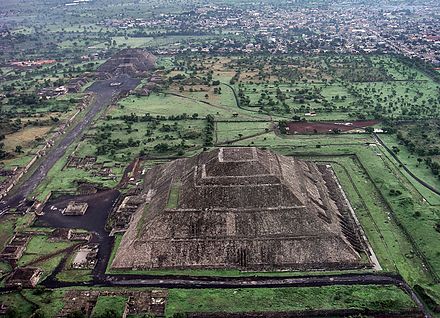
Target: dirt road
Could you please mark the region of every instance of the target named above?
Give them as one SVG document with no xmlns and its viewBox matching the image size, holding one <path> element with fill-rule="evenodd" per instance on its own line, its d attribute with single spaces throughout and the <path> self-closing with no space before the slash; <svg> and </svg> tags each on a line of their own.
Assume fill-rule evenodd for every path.
<svg viewBox="0 0 440 318">
<path fill-rule="evenodd" d="M 89 107 L 85 111 L 87 112 L 82 120 L 77 122 L 75 126 L 67 131 L 59 142 L 55 144 L 42 159 L 36 163 L 37 167 L 34 171 L 17 189 L 13 189 L 10 194 L 0 202 L 0 215 L 6 213 L 9 209 L 17 206 L 29 196 L 46 176 L 49 171 L 59 159 L 63 157 L 68 147 L 89 128 L 98 113 L 107 106 L 121 93 L 135 88 L 138 84 L 139 80 L 124 75 L 112 79 L 96 82 L 87 89 L 87 92 L 95 94 L 95 98 Z M 121 86 L 109 86 L 114 82 L 120 82 Z"/>
</svg>

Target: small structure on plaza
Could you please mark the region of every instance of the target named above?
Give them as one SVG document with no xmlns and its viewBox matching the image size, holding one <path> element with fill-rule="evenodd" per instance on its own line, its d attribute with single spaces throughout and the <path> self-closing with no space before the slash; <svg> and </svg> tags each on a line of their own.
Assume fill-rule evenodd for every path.
<svg viewBox="0 0 440 318">
<path fill-rule="evenodd" d="M 72 262 L 72 268 L 75 269 L 92 269 L 95 267 L 97 260 L 98 249 L 99 245 L 97 244 L 89 244 L 87 245 L 81 246 L 76 252 L 76 253 Z"/>
<path fill-rule="evenodd" d="M 88 206 L 89 205 L 85 202 L 80 202 L 70 201 L 67 206 L 62 212 L 65 215 L 74 216 L 83 215 L 86 213 Z"/>
</svg>

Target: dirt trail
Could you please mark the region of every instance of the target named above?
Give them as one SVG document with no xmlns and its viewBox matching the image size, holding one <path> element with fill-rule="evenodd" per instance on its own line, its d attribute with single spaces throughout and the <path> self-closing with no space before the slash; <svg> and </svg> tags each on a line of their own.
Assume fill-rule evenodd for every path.
<svg viewBox="0 0 440 318">
<path fill-rule="evenodd" d="M 138 84 L 140 80 L 131 78 L 127 76 L 121 76 L 107 80 L 98 81 L 91 85 L 87 90 L 88 93 L 93 93 L 95 97 L 91 105 L 84 111 L 88 112 L 84 116 L 74 127 L 67 131 L 59 142 L 54 145 L 42 159 L 36 163 L 37 167 L 35 171 L 21 184 L 8 195 L 4 200 L 0 202 L 0 215 L 6 213 L 9 208 L 16 207 L 32 193 L 47 175 L 50 170 L 56 163 L 60 159 L 64 156 L 68 147 L 90 127 L 97 114 L 104 108 L 110 104 L 121 93 L 135 88 Z M 123 84 L 115 88 L 109 85 L 116 81 Z"/>
</svg>

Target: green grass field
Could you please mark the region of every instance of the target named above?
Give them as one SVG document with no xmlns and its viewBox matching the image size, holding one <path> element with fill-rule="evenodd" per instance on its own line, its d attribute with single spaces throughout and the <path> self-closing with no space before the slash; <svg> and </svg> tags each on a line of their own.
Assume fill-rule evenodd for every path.
<svg viewBox="0 0 440 318">
<path fill-rule="evenodd" d="M 440 179 L 432 173 L 430 168 L 423 162 L 418 162 L 417 160 L 419 157 L 415 154 L 411 154 L 408 150 L 404 145 L 400 145 L 397 138 L 393 135 L 381 135 L 380 137 L 382 140 L 390 149 L 394 147 L 398 147 L 399 151 L 396 155 L 399 159 L 412 173 L 425 182 L 429 184 L 435 188 L 440 190 Z M 440 205 L 440 196 L 439 196 L 423 186 L 405 172 L 403 172 L 407 177 L 408 179 L 413 185 L 423 196 L 430 204 L 435 205 Z M 385 148 L 384 152 L 388 157 L 392 157 L 388 154 L 387 154 Z M 398 165 L 397 161 L 395 165 Z"/>
<path fill-rule="evenodd" d="M 197 93 L 187 93 L 191 96 L 187 98 L 166 94 L 153 94 L 147 97 L 129 97 L 119 102 L 121 106 L 110 113 L 114 116 L 129 114 L 133 112 L 138 115 L 142 115 L 148 113 L 154 116 L 158 115 L 160 116 L 179 115 L 185 113 L 189 115 L 196 113 L 202 118 L 210 114 L 214 115 L 218 119 L 232 120 L 233 119 L 268 119 L 267 115 L 261 114 L 262 115 L 247 112 L 236 107 L 231 93 L 228 94 L 226 88 L 224 93 L 221 94 L 218 100 L 207 100 L 202 96 L 197 96 Z M 207 104 L 201 101 L 210 102 L 212 105 Z M 237 113 L 237 117 L 232 116 Z"/>
<path fill-rule="evenodd" d="M 390 312 L 414 308 L 413 300 L 401 290 L 394 286 L 359 286 L 339 286 L 315 288 L 311 287 L 289 288 L 256 288 L 234 289 L 198 289 L 194 290 L 170 289 L 166 313 L 167 318 L 177 313 L 206 312 L 272 312 L 301 311 L 315 309 L 321 309 L 325 310 L 350 308 L 351 309 L 359 309 L 382 310 Z"/>
<path fill-rule="evenodd" d="M 23 266 L 41 257 L 64 249 L 72 245 L 72 242 L 56 241 L 50 241 L 49 238 L 43 235 L 34 235 L 31 239 L 27 245 L 25 253 L 19 261 L 19 265 Z"/>
<path fill-rule="evenodd" d="M 169 195 L 167 204 L 167 208 L 175 209 L 178 206 L 180 193 L 181 185 L 180 183 L 176 183 L 171 186 L 171 189 Z"/>
<path fill-rule="evenodd" d="M 125 305 L 127 301 L 127 298 L 122 296 L 99 296 L 96 304 L 93 310 L 92 317 L 103 317 L 108 311 L 112 311 L 116 314 L 115 317 L 121 317 L 124 311 Z"/>
<path fill-rule="evenodd" d="M 17 218 L 13 216 L 5 215 L 7 216 L 2 216 L 0 219 L 0 250 L 2 250 L 12 237 L 13 235 Z"/>
</svg>

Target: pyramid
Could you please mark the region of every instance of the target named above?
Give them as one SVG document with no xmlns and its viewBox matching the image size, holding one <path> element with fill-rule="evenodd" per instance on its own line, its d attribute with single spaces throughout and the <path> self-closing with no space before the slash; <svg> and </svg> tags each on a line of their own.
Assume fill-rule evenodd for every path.
<svg viewBox="0 0 440 318">
<path fill-rule="evenodd" d="M 140 49 L 132 49 L 124 49 L 115 54 L 111 58 L 98 67 L 97 71 L 103 73 L 109 73 L 115 75 L 127 74 L 131 76 L 135 76 L 143 72 L 153 69 L 155 65 L 156 57 L 152 54 L 144 50 Z"/>
<path fill-rule="evenodd" d="M 122 239 L 111 266 L 114 269 L 190 269 L 201 268 L 210 269 L 273 270 L 347 269 L 369 266 L 360 254 L 366 251 L 366 246 L 353 215 L 330 166 L 279 155 L 267 150 L 248 147 L 225 147 L 202 153 L 191 158 L 180 159 L 154 167 L 146 173 L 144 185 L 145 204 L 133 215 L 129 226 Z"/>
</svg>

